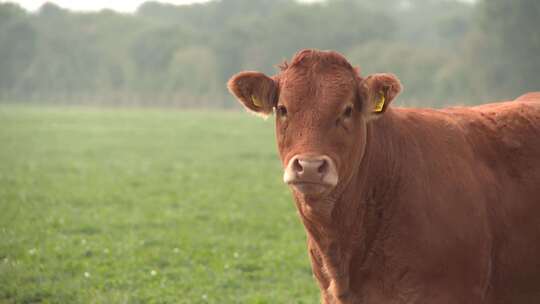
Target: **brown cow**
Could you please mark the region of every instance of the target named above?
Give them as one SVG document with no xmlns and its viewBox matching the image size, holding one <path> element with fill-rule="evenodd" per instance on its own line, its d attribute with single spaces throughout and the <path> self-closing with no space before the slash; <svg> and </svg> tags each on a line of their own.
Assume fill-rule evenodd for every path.
<svg viewBox="0 0 540 304">
<path fill-rule="evenodd" d="M 285 169 L 284 180 L 291 188 L 308 237 L 308 249 L 314 274 L 319 284 L 323 303 L 540 303 L 540 93 L 530 93 L 512 101 L 472 107 L 458 107 L 441 110 L 392 108 L 388 105 L 400 93 L 400 81 L 393 74 L 376 74 L 363 78 L 339 53 L 311 50 L 300 52 L 272 78 L 257 72 L 241 72 L 229 81 L 229 89 L 248 110 L 264 115 L 275 112 L 276 137 L 280 156 Z"/>
</svg>

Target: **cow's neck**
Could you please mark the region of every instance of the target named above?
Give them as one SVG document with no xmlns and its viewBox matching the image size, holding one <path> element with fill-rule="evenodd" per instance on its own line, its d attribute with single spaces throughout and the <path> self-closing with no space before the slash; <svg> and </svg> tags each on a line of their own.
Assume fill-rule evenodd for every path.
<svg viewBox="0 0 540 304">
<path fill-rule="evenodd" d="M 295 198 L 298 210 L 308 235 L 308 243 L 314 271 L 324 293 L 325 289 L 332 297 L 347 297 L 351 296 L 349 288 L 351 261 L 362 264 L 367 260 L 370 248 L 375 245 L 379 232 L 391 217 L 391 203 L 390 198 L 394 195 L 389 191 L 395 191 L 399 180 L 397 164 L 395 157 L 391 157 L 393 151 L 398 149 L 398 139 L 395 132 L 389 132 L 397 119 L 387 112 L 386 116 L 367 125 L 366 132 L 367 139 L 364 154 L 356 172 L 347 183 L 341 184 L 339 190 L 335 193 L 322 199 L 311 199 L 295 193 Z"/>
</svg>

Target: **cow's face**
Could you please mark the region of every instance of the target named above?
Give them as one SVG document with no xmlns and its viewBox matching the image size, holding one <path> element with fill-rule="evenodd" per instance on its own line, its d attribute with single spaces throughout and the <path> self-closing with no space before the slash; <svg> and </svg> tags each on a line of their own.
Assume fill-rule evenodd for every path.
<svg viewBox="0 0 540 304">
<path fill-rule="evenodd" d="M 389 103 L 400 91 L 401 85 L 395 76 L 388 74 L 375 74 L 362 79 L 343 57 L 337 53 L 306 50 L 297 54 L 290 64 L 283 67 L 281 73 L 271 78 L 257 72 L 243 72 L 234 76 L 229 82 L 229 89 L 247 109 L 262 115 L 275 114 L 276 135 L 279 152 L 284 168 L 284 181 L 297 192 L 306 196 L 319 197 L 329 194 L 335 189 L 339 182 L 349 180 L 360 163 L 366 143 L 366 130 L 367 124 L 385 111 Z"/>
</svg>

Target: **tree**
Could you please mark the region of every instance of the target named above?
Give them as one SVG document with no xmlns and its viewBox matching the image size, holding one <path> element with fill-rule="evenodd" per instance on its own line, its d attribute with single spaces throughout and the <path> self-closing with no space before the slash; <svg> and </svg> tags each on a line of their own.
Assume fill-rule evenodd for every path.
<svg viewBox="0 0 540 304">
<path fill-rule="evenodd" d="M 540 1 L 534 0 L 516 0 L 512 1 L 500 0 L 482 0 L 479 4 L 479 25 L 486 38 L 486 44 L 481 53 L 477 54 L 478 57 L 489 57 L 491 65 L 486 68 L 487 89 L 493 90 L 494 95 L 512 98 L 528 91 L 540 90 L 540 30 Z"/>
</svg>

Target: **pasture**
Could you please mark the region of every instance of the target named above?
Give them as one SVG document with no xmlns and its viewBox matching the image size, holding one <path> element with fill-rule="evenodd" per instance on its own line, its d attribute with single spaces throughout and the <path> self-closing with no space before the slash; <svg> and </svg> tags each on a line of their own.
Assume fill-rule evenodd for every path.
<svg viewBox="0 0 540 304">
<path fill-rule="evenodd" d="M 77 107 L 4 106 L 0 107 L 0 303 L 317 303 L 319 292 L 312 276 L 305 246 L 305 235 L 288 190 L 281 180 L 281 169 L 276 153 L 272 123 L 241 112 L 213 112 L 168 110 L 104 109 Z"/>
</svg>

